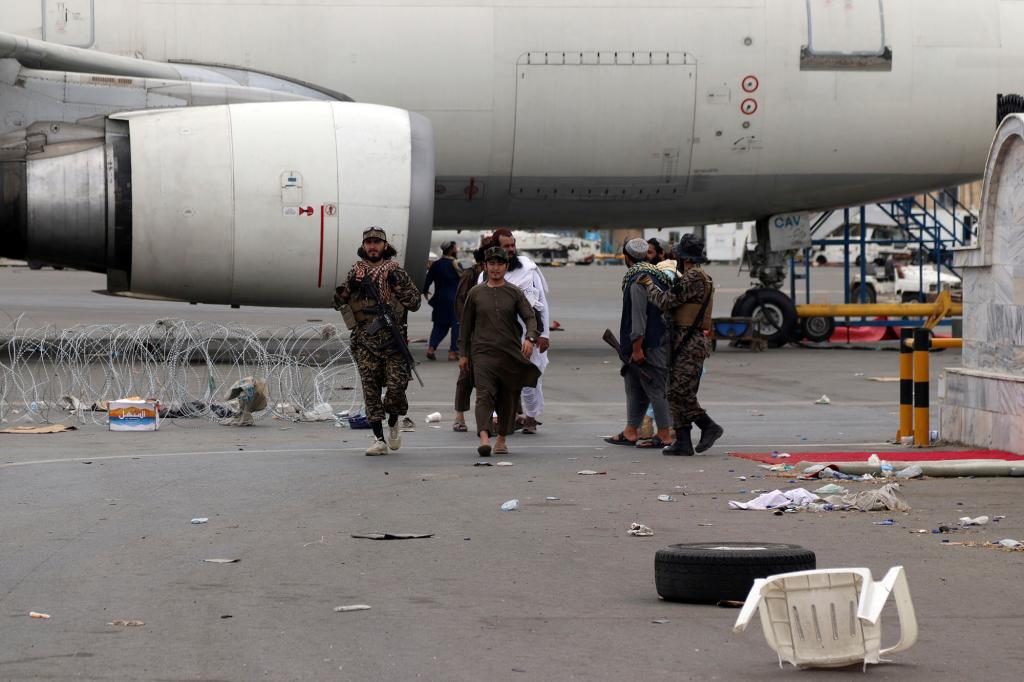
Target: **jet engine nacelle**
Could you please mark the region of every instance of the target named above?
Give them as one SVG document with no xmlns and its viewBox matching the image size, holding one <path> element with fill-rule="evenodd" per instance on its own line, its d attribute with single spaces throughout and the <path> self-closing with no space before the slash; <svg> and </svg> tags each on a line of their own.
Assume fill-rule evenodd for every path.
<svg viewBox="0 0 1024 682">
<path fill-rule="evenodd" d="M 137 294 L 209 303 L 317 307 L 330 305 L 334 288 L 355 259 L 363 230 L 372 225 L 383 226 L 416 282 L 422 280 L 433 222 L 434 170 L 432 131 L 427 118 L 391 107 L 346 102 L 278 102 L 121 113 L 107 121 L 104 144 L 85 144 L 28 157 L 24 176 L 27 216 L 22 232 L 23 258 L 107 272 L 109 287 Z"/>
</svg>

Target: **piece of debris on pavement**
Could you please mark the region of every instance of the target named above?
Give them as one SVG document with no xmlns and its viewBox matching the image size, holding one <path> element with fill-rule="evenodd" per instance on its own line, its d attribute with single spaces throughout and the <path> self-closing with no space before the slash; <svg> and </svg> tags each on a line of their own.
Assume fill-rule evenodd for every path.
<svg viewBox="0 0 1024 682">
<path fill-rule="evenodd" d="M 30 618 L 37 619 L 49 619 L 52 617 L 48 614 L 39 612 L 31 611 L 29 614 Z"/>
<path fill-rule="evenodd" d="M 577 472 L 578 475 L 606 475 L 607 471 L 583 470 Z"/>
<path fill-rule="evenodd" d="M 819 405 L 831 405 L 832 403 L 831 399 L 826 395 L 823 394 L 814 404 Z"/>
<path fill-rule="evenodd" d="M 378 540 L 394 540 L 417 539 L 433 538 L 433 533 L 426 534 L 412 533 L 396 533 L 384 532 L 382 533 L 373 533 L 351 534 L 351 538 Z"/>
<path fill-rule="evenodd" d="M 674 502 L 675 500 L 674 496 L 668 495 L 660 495 L 657 497 L 658 501 L 667 502 Z"/>
<path fill-rule="evenodd" d="M 18 426 L 10 427 L 0 430 L 1 434 L 45 434 L 58 433 L 76 430 L 76 426 L 59 424 L 49 424 L 51 425 L 33 426 Z"/>
<path fill-rule="evenodd" d="M 368 605 L 362 604 L 354 604 L 352 605 L 346 605 L 334 607 L 334 612 L 349 612 L 370 610 L 372 607 Z"/>
<path fill-rule="evenodd" d="M 221 564 L 237 563 L 241 560 L 237 558 L 212 558 L 208 559 L 205 559 L 202 561 L 208 563 Z"/>
<path fill-rule="evenodd" d="M 145 625 L 144 621 L 138 620 L 132 619 L 134 620 L 115 620 L 106 624 L 112 626 L 131 627 L 140 627 Z"/>
<path fill-rule="evenodd" d="M 732 600 L 720 600 L 715 605 L 721 608 L 742 608 L 745 603 L 744 601 Z"/>
<path fill-rule="evenodd" d="M 648 526 L 634 522 L 628 531 L 628 535 L 636 537 L 648 537 L 654 535 L 654 531 Z"/>
</svg>

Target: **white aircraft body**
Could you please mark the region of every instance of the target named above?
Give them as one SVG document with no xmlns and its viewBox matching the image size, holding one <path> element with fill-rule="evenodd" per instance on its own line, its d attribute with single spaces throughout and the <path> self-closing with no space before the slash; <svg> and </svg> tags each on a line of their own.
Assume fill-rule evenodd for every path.
<svg viewBox="0 0 1024 682">
<path fill-rule="evenodd" d="M 2 0 L 0 15 L 0 254 L 106 271 L 111 289 L 195 301 L 242 304 L 323 305 L 348 269 L 365 225 L 383 224 L 414 273 L 423 271 L 431 227 L 646 227 L 762 219 L 775 214 L 852 205 L 978 179 L 997 120 L 997 95 L 1024 92 L 1024 2 L 1013 0 L 576 0 L 431 1 L 281 0 Z"/>
</svg>

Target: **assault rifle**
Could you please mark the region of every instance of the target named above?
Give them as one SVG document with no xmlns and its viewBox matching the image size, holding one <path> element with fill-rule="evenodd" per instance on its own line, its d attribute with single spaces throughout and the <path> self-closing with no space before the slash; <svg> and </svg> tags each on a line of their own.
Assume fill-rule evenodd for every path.
<svg viewBox="0 0 1024 682">
<path fill-rule="evenodd" d="M 372 334 L 382 329 L 388 329 L 392 340 L 391 344 L 400 354 L 419 383 L 422 388 L 424 384 L 416 369 L 416 362 L 407 344 L 401 325 L 395 320 L 391 306 L 383 303 L 375 281 L 369 275 L 363 278 L 363 286 L 367 288 L 371 298 L 375 301 L 375 305 L 366 309 L 375 313 L 375 320 L 367 331 Z"/>
</svg>

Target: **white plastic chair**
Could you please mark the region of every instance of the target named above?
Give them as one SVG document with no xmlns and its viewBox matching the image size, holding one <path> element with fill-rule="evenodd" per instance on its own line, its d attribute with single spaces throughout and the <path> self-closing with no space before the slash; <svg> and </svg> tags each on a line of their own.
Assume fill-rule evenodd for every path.
<svg viewBox="0 0 1024 682">
<path fill-rule="evenodd" d="M 903 566 L 898 566 L 889 570 L 882 580 L 874 581 L 869 569 L 823 569 L 779 574 L 755 581 L 734 626 L 734 632 L 743 632 L 759 608 L 766 643 L 778 654 L 780 667 L 787 661 L 797 667 L 842 667 L 862 662 L 865 670 L 868 664 L 878 664 L 884 655 L 909 649 L 917 640 L 917 623 Z M 881 648 L 880 615 L 891 594 L 896 604 L 900 626 L 900 640 L 894 647 Z"/>
</svg>

